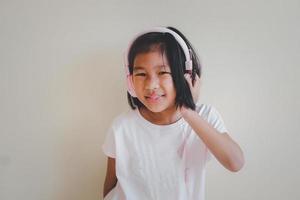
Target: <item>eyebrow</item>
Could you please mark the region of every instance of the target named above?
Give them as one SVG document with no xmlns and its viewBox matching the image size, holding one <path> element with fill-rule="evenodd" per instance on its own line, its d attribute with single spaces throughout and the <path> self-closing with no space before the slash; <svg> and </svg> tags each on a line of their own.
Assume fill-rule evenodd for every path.
<svg viewBox="0 0 300 200">
<path fill-rule="evenodd" d="M 134 66 L 133 69 L 133 71 L 144 70 L 144 68 L 140 66 Z M 161 68 L 159 69 L 163 68 L 166 69 L 164 68 L 169 68 L 169 66 L 163 65 L 157 65 L 159 66 L 155 66 L 155 68 Z"/>
</svg>

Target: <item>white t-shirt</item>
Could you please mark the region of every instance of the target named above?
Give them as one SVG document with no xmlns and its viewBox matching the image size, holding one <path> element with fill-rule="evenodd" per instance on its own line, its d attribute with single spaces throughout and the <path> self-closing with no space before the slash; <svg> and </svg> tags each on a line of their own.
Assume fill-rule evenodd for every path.
<svg viewBox="0 0 300 200">
<path fill-rule="evenodd" d="M 134 109 L 123 113 L 114 119 L 112 124 L 107 133 L 105 141 L 102 147 L 105 155 L 116 159 L 116 174 L 118 181 L 116 186 L 106 196 L 103 200 L 165 200 L 169 199 L 176 200 L 204 200 L 205 182 L 205 163 L 213 156 L 200 138 L 191 128 L 183 118 L 172 124 L 168 125 L 157 125 L 150 122 L 141 115 L 138 109 Z M 220 114 L 213 106 L 203 104 L 195 106 L 199 115 L 221 133 L 228 132 Z"/>
</svg>

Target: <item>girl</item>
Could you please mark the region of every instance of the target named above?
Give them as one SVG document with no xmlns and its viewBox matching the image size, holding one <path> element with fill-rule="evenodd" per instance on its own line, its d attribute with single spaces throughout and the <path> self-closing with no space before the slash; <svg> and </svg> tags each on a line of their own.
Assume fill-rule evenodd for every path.
<svg viewBox="0 0 300 200">
<path fill-rule="evenodd" d="M 220 114 L 213 106 L 197 103 L 200 87 L 201 67 L 197 55 L 189 42 L 182 33 L 172 27 L 157 27 L 138 34 L 130 44 L 125 55 L 125 64 L 128 88 L 127 97 L 132 110 L 124 113 L 115 118 L 107 134 L 103 147 L 104 153 L 108 156 L 107 167 L 103 196 L 105 200 L 204 200 L 205 166 L 212 154 L 224 167 L 233 172 L 239 171 L 244 164 L 243 154 L 238 144 L 231 139 Z"/>
</svg>

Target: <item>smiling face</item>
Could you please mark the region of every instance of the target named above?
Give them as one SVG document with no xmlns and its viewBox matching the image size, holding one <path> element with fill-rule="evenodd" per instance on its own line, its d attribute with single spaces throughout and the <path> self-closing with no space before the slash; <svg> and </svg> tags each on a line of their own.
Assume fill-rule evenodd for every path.
<svg viewBox="0 0 300 200">
<path fill-rule="evenodd" d="M 172 77 L 171 72 L 168 61 L 165 55 L 158 50 L 150 51 L 151 52 L 137 54 L 134 60 L 133 67 L 133 71 L 132 78 L 133 84 L 137 97 L 144 105 L 147 109 L 151 111 L 156 113 L 170 110 L 174 109 L 175 105 L 176 91 L 174 86 Z"/>
</svg>

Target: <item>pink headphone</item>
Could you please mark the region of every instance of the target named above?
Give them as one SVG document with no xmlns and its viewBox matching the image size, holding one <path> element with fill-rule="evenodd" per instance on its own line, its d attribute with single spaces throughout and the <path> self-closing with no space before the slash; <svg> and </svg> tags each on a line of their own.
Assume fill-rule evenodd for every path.
<svg viewBox="0 0 300 200">
<path fill-rule="evenodd" d="M 127 49 L 124 55 L 125 71 L 126 75 L 128 92 L 129 92 L 132 97 L 137 97 L 135 92 L 134 89 L 132 81 L 132 75 L 130 74 L 129 67 L 128 57 L 129 51 L 133 43 L 138 37 L 147 33 L 155 32 L 164 33 L 170 33 L 176 40 L 182 48 L 184 52 L 186 60 L 185 62 L 185 66 L 186 70 L 192 70 L 192 61 L 190 53 L 190 50 L 183 39 L 175 32 L 165 27 L 154 27 L 154 28 L 147 30 L 141 32 L 134 37 L 129 44 Z"/>
</svg>

